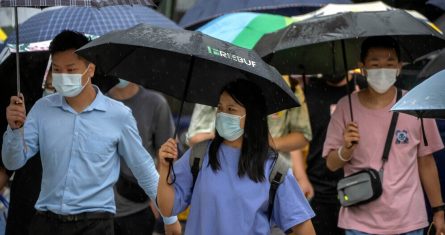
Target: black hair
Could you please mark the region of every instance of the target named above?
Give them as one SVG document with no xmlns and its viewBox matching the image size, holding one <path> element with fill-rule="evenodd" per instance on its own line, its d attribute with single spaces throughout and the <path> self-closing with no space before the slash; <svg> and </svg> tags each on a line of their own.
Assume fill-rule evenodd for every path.
<svg viewBox="0 0 445 235">
<path fill-rule="evenodd" d="M 265 103 L 265 99 L 259 87 L 253 83 L 244 79 L 240 79 L 229 84 L 219 93 L 222 94 L 225 90 L 235 101 L 246 109 L 246 116 L 241 154 L 238 165 L 238 176 L 241 177 L 247 174 L 250 179 L 256 182 L 261 182 L 265 180 L 264 167 L 269 155 L 269 142 L 268 144 L 269 133 L 267 119 L 267 115 Z M 209 164 L 214 172 L 221 169 L 221 168 L 217 155 L 218 150 L 224 139 L 215 131 L 215 138 L 212 142 L 209 149 Z"/>
<path fill-rule="evenodd" d="M 400 63 L 401 59 L 401 54 L 399 44 L 393 37 L 387 36 L 372 36 L 374 37 L 369 37 L 365 39 L 362 43 L 361 47 L 360 58 L 361 62 L 365 62 L 364 61 L 368 53 L 371 48 L 377 48 L 394 49 L 396 52 L 397 57 Z"/>
<path fill-rule="evenodd" d="M 88 37 L 87 37 L 81 33 L 74 31 L 68 30 L 64 30 L 55 37 L 51 42 L 49 47 L 49 51 L 51 55 L 53 55 L 58 52 L 62 52 L 67 50 L 74 49 L 76 50 L 87 44 L 90 41 Z"/>
</svg>

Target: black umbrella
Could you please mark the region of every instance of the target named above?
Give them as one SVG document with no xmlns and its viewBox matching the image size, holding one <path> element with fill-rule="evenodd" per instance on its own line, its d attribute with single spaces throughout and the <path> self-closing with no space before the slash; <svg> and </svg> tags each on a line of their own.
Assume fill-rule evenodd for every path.
<svg viewBox="0 0 445 235">
<path fill-rule="evenodd" d="M 417 117 L 424 118 L 438 118 L 445 119 L 445 70 L 442 70 L 418 85 L 411 90 L 405 95 L 392 107 L 391 111 L 406 113 Z"/>
<path fill-rule="evenodd" d="M 350 12 L 314 18 L 300 22 L 294 23 L 279 31 L 263 36 L 254 48 L 259 54 L 277 68 L 281 73 L 296 74 L 315 74 L 319 73 L 328 74 L 333 74 L 357 67 L 361 43 L 366 37 L 384 35 L 393 37 L 399 42 L 402 56 L 402 61 L 411 62 L 415 59 L 432 51 L 445 47 L 445 37 L 423 21 L 419 20 L 402 10 L 396 10 L 369 12 Z"/>
<path fill-rule="evenodd" d="M 394 9 L 386 11 L 362 12 L 349 12 L 312 18 L 301 22 L 294 23 L 281 30 L 263 36 L 254 48 L 258 54 L 284 74 L 341 74 L 358 66 L 361 42 L 368 37 L 385 35 L 394 37 L 399 42 L 403 61 L 410 62 L 427 53 L 445 47 L 445 38 L 427 23 L 417 19 L 403 10 Z M 353 120 L 352 108 L 350 107 L 351 120 Z"/>
<path fill-rule="evenodd" d="M 89 43 L 77 51 L 79 55 L 94 63 L 98 72 L 122 78 L 142 85 L 148 88 L 157 90 L 182 100 L 174 136 L 177 134 L 184 101 L 215 106 L 217 105 L 222 88 L 229 83 L 238 79 L 245 79 L 253 82 L 260 87 L 266 100 L 266 105 L 268 114 L 293 107 L 299 106 L 297 99 L 276 70 L 264 62 L 255 52 L 235 46 L 231 44 L 205 35 L 199 32 L 161 28 L 149 25 L 141 24 L 126 30 L 116 31 L 105 35 Z M 174 173 L 171 160 L 170 167 Z"/>
<path fill-rule="evenodd" d="M 253 51 L 238 47 L 226 42 L 208 36 L 198 32 L 183 30 L 161 28 L 145 24 L 140 24 L 126 30 L 112 32 L 94 40 L 78 50 L 77 53 L 95 64 L 99 73 L 119 77 L 142 85 L 148 88 L 157 90 L 185 101 L 216 106 L 219 99 L 219 93 L 223 87 L 229 83 L 238 79 L 247 79 L 257 84 L 261 88 L 266 99 L 267 112 L 270 114 L 299 105 L 295 96 L 276 70 L 267 64 Z"/>
</svg>

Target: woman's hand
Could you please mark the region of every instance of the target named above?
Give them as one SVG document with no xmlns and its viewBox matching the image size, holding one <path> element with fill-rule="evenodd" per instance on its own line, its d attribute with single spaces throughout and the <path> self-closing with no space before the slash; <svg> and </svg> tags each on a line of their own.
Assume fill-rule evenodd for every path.
<svg viewBox="0 0 445 235">
<path fill-rule="evenodd" d="M 160 147 L 159 151 L 160 167 L 167 167 L 168 169 L 169 165 L 170 159 L 173 159 L 170 161 L 173 161 L 177 159 L 178 157 L 178 153 L 176 141 L 174 139 L 170 138 Z"/>
</svg>

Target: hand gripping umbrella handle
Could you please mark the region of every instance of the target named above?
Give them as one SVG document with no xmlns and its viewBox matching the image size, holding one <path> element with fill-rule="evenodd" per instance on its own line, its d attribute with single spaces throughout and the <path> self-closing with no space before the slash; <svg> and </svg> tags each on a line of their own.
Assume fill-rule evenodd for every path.
<svg viewBox="0 0 445 235">
<path fill-rule="evenodd" d="M 168 186 L 169 185 L 173 185 L 175 183 L 176 179 L 176 175 L 174 171 L 173 164 L 173 160 L 175 159 L 171 158 L 165 158 L 165 160 L 169 162 L 169 170 L 166 178 Z M 171 171 L 172 173 L 172 178 L 171 182 L 169 182 L 170 174 Z"/>
</svg>

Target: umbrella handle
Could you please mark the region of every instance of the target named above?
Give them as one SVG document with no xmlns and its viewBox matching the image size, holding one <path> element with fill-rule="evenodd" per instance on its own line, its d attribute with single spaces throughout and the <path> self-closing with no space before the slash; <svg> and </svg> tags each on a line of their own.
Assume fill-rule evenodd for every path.
<svg viewBox="0 0 445 235">
<path fill-rule="evenodd" d="M 173 158 L 165 158 L 166 161 L 169 162 L 169 170 L 166 178 L 167 182 L 168 185 L 172 185 L 174 184 L 176 180 L 176 176 L 173 166 Z M 172 179 L 170 183 L 168 179 L 170 178 L 170 172 L 172 172 Z"/>
</svg>

